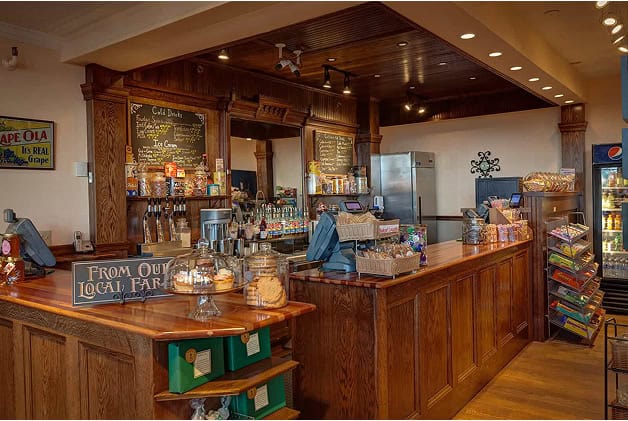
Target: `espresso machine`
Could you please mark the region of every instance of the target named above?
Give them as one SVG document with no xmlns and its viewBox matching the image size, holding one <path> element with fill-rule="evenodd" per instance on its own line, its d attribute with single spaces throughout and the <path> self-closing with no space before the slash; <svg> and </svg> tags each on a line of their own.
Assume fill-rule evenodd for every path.
<svg viewBox="0 0 628 421">
<path fill-rule="evenodd" d="M 228 226 L 231 221 L 231 216 L 232 210 L 227 208 L 221 208 L 217 209 L 200 209 L 201 236 L 209 241 L 210 247 L 214 250 L 229 255 L 233 254 L 233 240 L 229 237 Z"/>
</svg>

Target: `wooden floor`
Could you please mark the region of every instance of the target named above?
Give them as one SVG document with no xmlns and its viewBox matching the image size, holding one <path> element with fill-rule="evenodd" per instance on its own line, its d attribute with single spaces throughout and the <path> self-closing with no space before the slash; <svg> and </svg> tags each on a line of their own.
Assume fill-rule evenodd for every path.
<svg viewBox="0 0 628 421">
<path fill-rule="evenodd" d="M 532 342 L 456 415 L 455 419 L 604 419 L 604 335 L 602 330 L 596 341 L 594 348 L 567 342 L 559 336 L 542 343 Z M 628 316 L 618 316 L 616 320 L 620 323 L 628 323 Z"/>
</svg>

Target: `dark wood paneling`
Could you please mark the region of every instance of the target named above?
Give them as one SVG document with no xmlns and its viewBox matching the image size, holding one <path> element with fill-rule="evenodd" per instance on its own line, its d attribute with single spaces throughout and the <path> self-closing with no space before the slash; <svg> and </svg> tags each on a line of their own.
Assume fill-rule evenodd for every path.
<svg viewBox="0 0 628 421">
<path fill-rule="evenodd" d="M 79 360 L 81 384 L 81 388 L 90 399 L 81 399 L 81 413 L 83 418 L 94 419 L 133 419 L 137 418 L 135 396 L 135 368 L 132 356 L 117 353 L 110 350 L 81 343 L 79 347 L 80 356 Z"/>
<path fill-rule="evenodd" d="M 528 327 L 530 314 L 529 295 L 528 291 L 529 281 L 529 259 L 528 252 L 526 251 L 515 256 L 513 260 L 512 297 L 511 301 L 512 303 L 512 324 L 511 329 L 514 334 L 519 334 Z"/>
<path fill-rule="evenodd" d="M 419 414 L 420 410 L 419 401 L 419 371 L 418 362 L 419 352 L 414 333 L 418 328 L 418 300 L 416 296 L 388 308 L 387 320 L 390 327 L 387 332 L 388 337 L 387 341 L 388 347 L 387 357 L 388 365 L 388 417 L 394 419 L 406 418 L 410 414 Z"/>
<path fill-rule="evenodd" d="M 17 419 L 15 404 L 16 406 L 14 379 L 14 356 L 13 352 L 14 348 L 13 339 L 13 323 L 5 319 L 0 319 L 0 373 L 2 373 L 2 381 L 0 381 L 0 396 L 3 396 L 0 400 L 0 419 Z"/>
<path fill-rule="evenodd" d="M 303 282 L 291 284 L 292 300 L 316 303 L 317 309 L 314 313 L 302 317 L 296 325 L 294 349 L 294 358 L 301 363 L 295 371 L 295 407 L 302 411 L 302 417 L 306 419 L 372 419 L 377 417 L 378 410 L 375 384 L 362 382 L 361 379 L 375 379 L 375 368 L 373 364 L 365 363 L 374 357 L 375 335 L 373 323 L 373 291 L 361 288 L 326 286 Z M 325 365 L 317 364 L 321 355 L 325 355 Z M 369 402 L 364 405 L 356 405 L 355 402 Z"/>
<path fill-rule="evenodd" d="M 497 265 L 496 280 L 496 301 L 497 305 L 496 309 L 497 315 L 497 343 L 500 348 L 504 346 L 507 342 L 513 338 L 511 316 L 512 302 L 511 304 L 512 282 L 512 271 L 513 267 L 512 260 L 507 260 Z"/>
<path fill-rule="evenodd" d="M 561 132 L 561 149 L 562 157 L 561 166 L 565 168 L 575 168 L 575 191 L 579 191 L 583 192 L 583 197 L 587 197 L 585 189 L 586 186 L 584 174 L 585 168 L 585 134 L 587 126 L 586 115 L 586 109 L 584 104 L 574 104 L 561 107 L 561 123 L 559 123 L 559 128 Z"/>
<path fill-rule="evenodd" d="M 68 400 L 65 393 L 66 389 L 67 369 L 65 362 L 65 337 L 32 328 L 24 328 L 25 376 L 26 408 L 26 417 L 32 419 L 67 419 L 67 409 L 66 405 Z"/>
<path fill-rule="evenodd" d="M 452 356 L 453 360 L 452 365 L 453 375 L 455 383 L 460 383 L 477 368 L 478 364 L 475 340 L 476 334 L 476 325 L 475 321 L 476 315 L 475 284 L 475 278 L 472 273 L 463 277 L 456 279 L 452 282 Z"/>
<path fill-rule="evenodd" d="M 94 180 L 90 188 L 90 232 L 96 245 L 123 242 L 127 240 L 127 233 L 125 209 L 126 192 L 125 159 L 126 131 L 126 104 L 95 99 L 88 102 L 88 125 L 93 125 L 93 138 L 88 143 L 89 164 Z"/>
<path fill-rule="evenodd" d="M 448 284 L 432 290 L 428 290 L 420 296 L 420 306 L 422 314 L 419 335 L 421 370 L 421 386 L 426 402 L 423 403 L 428 409 L 447 396 L 453 387 L 451 367 L 450 328 L 450 289 Z"/>
<path fill-rule="evenodd" d="M 478 290 L 477 295 L 479 309 L 477 318 L 478 326 L 478 336 L 477 343 L 479 360 L 481 365 L 491 357 L 496 351 L 496 327 L 495 283 L 495 265 L 480 271 L 477 286 Z"/>
</svg>

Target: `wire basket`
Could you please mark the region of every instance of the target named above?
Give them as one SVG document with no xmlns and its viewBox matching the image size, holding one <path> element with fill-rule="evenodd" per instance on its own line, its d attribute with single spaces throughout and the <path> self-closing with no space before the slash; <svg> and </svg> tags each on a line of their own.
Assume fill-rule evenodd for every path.
<svg viewBox="0 0 628 421">
<path fill-rule="evenodd" d="M 360 274 L 362 273 L 395 277 L 395 276 L 399 274 L 418 270 L 420 266 L 420 254 L 418 253 L 411 256 L 389 259 L 381 259 L 367 258 L 360 256 L 356 256 L 356 271 Z"/>
<path fill-rule="evenodd" d="M 625 334 L 620 337 L 616 339 L 609 339 L 612 349 L 612 361 L 611 363 L 613 368 L 628 370 L 628 334 Z"/>
<path fill-rule="evenodd" d="M 379 220 L 365 223 L 345 224 L 336 225 L 336 229 L 339 237 L 339 241 L 362 241 L 374 239 L 380 239 L 389 237 L 400 234 L 399 225 L 399 219 L 381 221 Z"/>
<path fill-rule="evenodd" d="M 622 420 L 628 420 L 628 409 L 623 407 L 613 406 L 612 409 L 612 414 L 611 419 Z"/>
</svg>

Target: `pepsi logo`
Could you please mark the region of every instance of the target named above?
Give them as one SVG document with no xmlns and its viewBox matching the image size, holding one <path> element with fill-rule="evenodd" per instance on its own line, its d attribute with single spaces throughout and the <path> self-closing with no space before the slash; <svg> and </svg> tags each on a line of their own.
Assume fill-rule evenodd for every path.
<svg viewBox="0 0 628 421">
<path fill-rule="evenodd" d="M 622 147 L 620 146 L 612 146 L 608 151 L 608 157 L 612 160 L 618 160 L 622 159 Z"/>
</svg>

